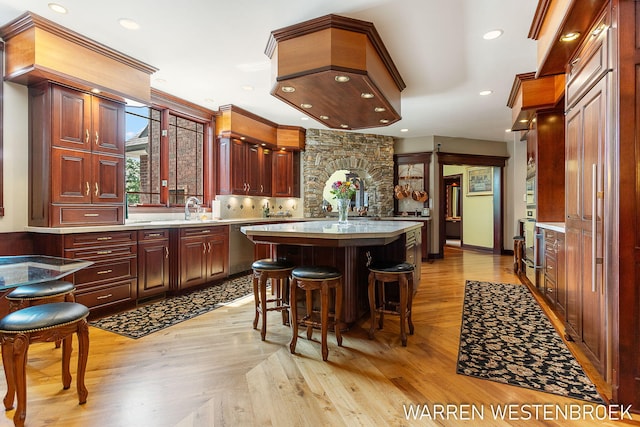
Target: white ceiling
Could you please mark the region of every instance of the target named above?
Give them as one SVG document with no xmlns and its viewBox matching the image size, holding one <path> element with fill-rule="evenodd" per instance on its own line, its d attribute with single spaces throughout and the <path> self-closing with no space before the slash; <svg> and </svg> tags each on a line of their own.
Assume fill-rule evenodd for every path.
<svg viewBox="0 0 640 427">
<path fill-rule="evenodd" d="M 402 93 L 401 120 L 390 126 L 357 131 L 407 138 L 433 135 L 502 141 L 514 139 L 504 130 L 511 126 L 511 111 L 506 105 L 515 74 L 535 71 L 536 61 L 535 41 L 526 38 L 538 0 L 190 0 L 57 0 L 69 10 L 65 15 L 55 13 L 46 6 L 51 0 L 0 0 L 0 24 L 4 24 L 28 10 L 159 69 L 151 78 L 151 85 L 160 90 L 214 110 L 220 105 L 233 104 L 280 124 L 323 129 L 321 124 L 312 119 L 301 120 L 302 114 L 270 95 L 271 81 L 270 59 L 263 53 L 271 31 L 331 13 L 373 22 L 407 86 Z M 133 31 L 122 28 L 118 23 L 119 18 L 133 19 L 140 24 L 140 29 Z M 496 40 L 486 41 L 481 36 L 491 29 L 502 29 L 505 33 Z M 478 96 L 481 90 L 493 90 L 490 96 Z"/>
</svg>

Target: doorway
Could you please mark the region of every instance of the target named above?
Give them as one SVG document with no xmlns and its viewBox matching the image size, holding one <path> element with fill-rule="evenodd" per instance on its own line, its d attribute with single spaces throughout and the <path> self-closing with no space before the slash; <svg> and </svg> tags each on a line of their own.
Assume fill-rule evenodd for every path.
<svg viewBox="0 0 640 427">
<path fill-rule="evenodd" d="M 463 174 L 459 174 L 448 175 L 445 167 L 444 175 L 445 194 L 444 192 L 445 214 L 445 243 L 447 246 L 462 247 L 463 242 L 462 229 L 463 231 L 462 223 L 463 219 L 462 210 L 462 202 L 461 198 L 462 192 L 462 180 Z"/>
<path fill-rule="evenodd" d="M 446 201 L 447 189 L 445 181 L 445 166 L 449 165 L 464 167 L 465 172 L 474 167 L 474 175 L 462 175 L 459 190 L 455 191 L 461 199 L 469 193 L 474 193 L 474 197 L 486 195 L 490 191 L 492 196 L 491 203 L 487 208 L 491 213 L 489 221 L 493 223 L 491 241 L 487 246 L 477 247 L 469 243 L 469 236 L 464 236 L 463 227 L 460 226 L 460 238 L 461 246 L 475 249 L 488 250 L 495 254 L 503 254 L 504 248 L 504 169 L 508 157 L 496 156 L 488 156 L 437 152 L 438 166 L 439 217 L 438 221 L 439 241 L 439 255 L 444 258 L 444 248 L 447 242 L 447 205 Z M 464 207 L 462 203 L 459 212 L 461 218 Z M 465 224 L 467 228 L 472 225 L 468 220 Z M 466 183 L 467 178 L 472 185 L 473 189 Z M 471 211 L 467 210 L 467 221 Z M 460 222 L 462 226 L 462 217 Z"/>
</svg>

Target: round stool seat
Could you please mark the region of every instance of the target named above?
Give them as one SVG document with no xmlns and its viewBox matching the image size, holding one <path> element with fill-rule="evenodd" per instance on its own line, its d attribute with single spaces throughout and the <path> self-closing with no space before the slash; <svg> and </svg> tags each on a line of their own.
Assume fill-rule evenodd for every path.
<svg viewBox="0 0 640 427">
<path fill-rule="evenodd" d="M 4 318 L 0 319 L 0 332 L 7 333 L 15 333 L 32 331 L 37 330 L 44 330 L 75 322 L 88 316 L 90 310 L 85 306 L 79 303 L 65 302 L 60 302 L 29 307 L 7 314 Z"/>
<path fill-rule="evenodd" d="M 276 260 L 267 258 L 263 259 L 257 260 L 252 263 L 252 269 L 257 270 L 266 270 L 271 271 L 286 270 L 294 268 L 294 264 L 288 261 L 284 260 Z"/>
<path fill-rule="evenodd" d="M 403 273 L 412 272 L 416 267 L 412 264 L 404 262 L 399 263 L 391 262 L 377 262 L 368 267 L 370 271 L 385 273 Z"/>
<path fill-rule="evenodd" d="M 7 299 L 12 300 L 25 300 L 49 298 L 60 296 L 74 291 L 75 287 L 72 283 L 59 280 L 45 282 L 22 286 L 15 289 L 6 296 Z"/>
<path fill-rule="evenodd" d="M 315 280 L 320 281 L 339 278 L 343 275 L 340 270 L 334 267 L 328 266 L 301 266 L 293 269 L 292 276 L 298 279 L 303 280 Z"/>
</svg>

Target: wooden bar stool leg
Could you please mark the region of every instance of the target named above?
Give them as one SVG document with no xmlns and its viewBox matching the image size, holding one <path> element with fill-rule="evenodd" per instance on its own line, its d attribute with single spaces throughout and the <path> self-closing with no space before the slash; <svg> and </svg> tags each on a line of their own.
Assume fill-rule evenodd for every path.
<svg viewBox="0 0 640 427">
<path fill-rule="evenodd" d="M 78 325 L 77 335 L 78 337 L 78 364 L 76 376 L 77 376 L 77 389 L 79 401 L 79 404 L 85 404 L 87 400 L 88 391 L 85 385 L 85 377 L 89 348 L 89 341 L 88 324 L 85 318 Z"/>
<path fill-rule="evenodd" d="M 403 346 L 407 345 L 406 323 L 407 307 L 407 295 L 408 287 L 407 278 L 404 274 L 399 277 L 400 308 L 400 327 L 401 341 Z"/>
<path fill-rule="evenodd" d="M 407 304 L 408 316 L 409 334 L 412 335 L 414 334 L 414 326 L 412 322 L 412 303 L 414 291 L 413 273 L 412 272 L 408 279 L 408 300 Z"/>
<path fill-rule="evenodd" d="M 72 379 L 70 372 L 70 361 L 72 350 L 72 334 L 62 339 L 62 375 L 63 389 L 69 389 Z"/>
<path fill-rule="evenodd" d="M 2 355 L 3 365 L 7 386 L 7 391 L 3 401 L 6 410 L 9 410 L 13 408 L 16 391 L 16 384 L 14 368 L 13 348 L 12 344 L 6 343 L 8 344 L 2 345 Z"/>
<path fill-rule="evenodd" d="M 321 305 L 320 309 L 321 313 L 321 342 L 322 358 L 325 362 L 328 358 L 327 331 L 329 306 L 329 288 L 326 281 L 321 284 Z"/>
<path fill-rule="evenodd" d="M 383 329 L 384 317 L 384 309 L 386 304 L 385 291 L 385 283 L 384 279 L 378 281 L 378 307 L 380 308 L 380 312 L 378 314 L 378 320 L 379 326 L 378 324 L 379 329 Z"/>
<path fill-rule="evenodd" d="M 26 409 L 27 404 L 26 399 L 26 362 L 29 344 L 29 338 L 21 334 L 17 334 L 12 343 L 13 363 L 13 369 L 16 388 L 17 405 L 13 420 L 16 427 L 23 427 L 26 417 Z"/>
<path fill-rule="evenodd" d="M 292 321 L 290 322 L 292 326 L 292 338 L 290 344 L 290 352 L 294 355 L 297 342 L 298 331 L 297 308 L 297 296 L 296 298 L 297 290 L 297 279 L 291 277 L 290 286 L 290 291 L 289 296 L 291 303 L 291 317 Z"/>
<path fill-rule="evenodd" d="M 259 290 L 258 285 L 258 277 L 254 271 L 253 278 L 253 290 L 255 306 L 255 315 L 253 323 L 253 328 L 256 329 L 257 327 L 258 322 L 259 318 L 260 298 Z"/>
<path fill-rule="evenodd" d="M 306 316 L 309 320 L 313 320 L 313 294 L 311 290 L 305 290 L 306 304 Z M 313 327 L 310 322 L 307 326 L 306 335 L 308 340 L 312 340 Z"/>
<path fill-rule="evenodd" d="M 335 302 L 334 325 L 334 331 L 338 345 L 338 346 L 342 346 L 341 323 L 342 302 L 343 296 L 343 292 L 342 281 L 335 287 Z"/>
<path fill-rule="evenodd" d="M 375 327 L 376 310 L 375 281 L 375 276 L 373 272 L 370 272 L 368 278 L 368 293 L 370 313 L 371 318 L 370 325 L 369 334 L 368 332 L 369 339 L 374 339 Z"/>
<path fill-rule="evenodd" d="M 283 306 L 289 303 L 288 302 L 286 296 L 286 284 L 287 280 L 284 278 L 277 278 L 276 283 L 278 288 L 277 295 L 277 301 L 278 305 Z M 286 307 L 281 309 L 282 321 L 283 325 L 289 325 L 289 311 Z"/>
<path fill-rule="evenodd" d="M 266 329 L 267 321 L 266 323 L 267 315 L 267 291 L 266 287 L 267 277 L 267 273 L 264 271 L 260 273 L 259 281 L 260 295 L 260 305 L 262 318 L 261 331 L 261 340 L 264 341 L 266 337 Z"/>
</svg>

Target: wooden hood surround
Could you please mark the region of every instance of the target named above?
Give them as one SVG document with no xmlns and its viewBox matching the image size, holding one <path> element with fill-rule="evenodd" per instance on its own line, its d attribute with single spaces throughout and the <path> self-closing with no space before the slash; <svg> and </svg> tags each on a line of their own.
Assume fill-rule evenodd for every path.
<svg viewBox="0 0 640 427">
<path fill-rule="evenodd" d="M 84 90 L 97 89 L 108 94 L 149 104 L 150 100 L 150 77 L 157 69 L 60 26 L 55 23 L 30 12 L 27 12 L 0 28 L 0 35 L 6 42 L 6 60 L 5 79 L 19 84 L 30 85 L 46 80 L 54 81 Z"/>
<path fill-rule="evenodd" d="M 271 32 L 265 53 L 272 60 L 272 73 L 276 78 L 271 94 L 293 107 L 330 128 L 339 129 L 360 129 L 387 126 L 400 120 L 400 93 L 406 86 L 372 23 L 331 14 Z"/>
<path fill-rule="evenodd" d="M 535 78 L 535 72 L 516 74 L 507 104 L 512 110 L 512 131 L 525 131 L 529 129 L 530 122 L 538 109 L 551 109 L 559 105 L 562 107 L 562 102 L 564 98 L 565 79 L 565 75 L 561 74 L 545 77 Z"/>
</svg>

